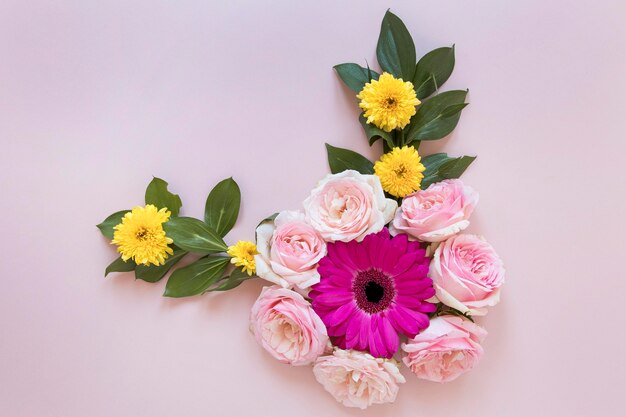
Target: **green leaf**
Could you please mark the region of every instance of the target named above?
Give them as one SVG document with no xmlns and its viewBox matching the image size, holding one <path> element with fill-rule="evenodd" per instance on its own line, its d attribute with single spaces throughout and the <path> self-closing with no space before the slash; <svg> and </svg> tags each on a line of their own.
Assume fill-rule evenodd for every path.
<svg viewBox="0 0 626 417">
<path fill-rule="evenodd" d="M 422 164 L 425 166 L 424 177 L 421 183 L 421 189 L 425 189 L 432 184 L 446 179 L 459 178 L 467 168 L 477 157 L 464 156 L 460 157 L 450 157 L 445 153 L 437 153 L 422 158 Z"/>
<path fill-rule="evenodd" d="M 423 173 L 424 177 L 421 182 L 421 189 L 424 189 L 434 182 L 436 182 L 436 177 L 439 167 L 447 161 L 454 159 L 449 157 L 446 153 L 437 153 L 422 157 L 421 162 L 424 165 L 425 169 Z"/>
<path fill-rule="evenodd" d="M 255 276 L 250 276 L 245 272 L 238 268 L 237 268 L 227 277 L 220 281 L 219 281 L 218 285 L 207 291 L 226 291 L 237 287 L 243 282 L 254 277 Z"/>
<path fill-rule="evenodd" d="M 373 71 L 369 66 L 369 64 L 367 64 L 367 78 L 370 80 L 378 80 L 380 76 L 377 72 Z"/>
<path fill-rule="evenodd" d="M 461 156 L 445 163 L 438 170 L 441 176 L 445 179 L 459 178 L 476 158 L 476 156 Z"/>
<path fill-rule="evenodd" d="M 122 222 L 122 219 L 126 213 L 130 212 L 130 210 L 123 210 L 112 214 L 106 218 L 103 222 L 97 225 L 103 235 L 108 238 L 113 240 L 114 234 L 114 227 L 118 224 Z"/>
<path fill-rule="evenodd" d="M 464 109 L 470 103 L 462 103 L 458 104 L 452 105 L 444 109 L 441 113 L 441 117 L 444 118 L 448 118 L 454 116 Z"/>
<path fill-rule="evenodd" d="M 136 266 L 135 262 L 130 259 L 127 262 L 123 261 L 121 257 L 120 257 L 115 260 L 106 268 L 105 273 L 105 277 L 112 272 L 129 272 L 134 270 Z"/>
<path fill-rule="evenodd" d="M 169 270 L 185 256 L 188 252 L 179 248 L 175 248 L 173 254 L 166 259 L 164 265 L 158 265 L 160 266 L 152 265 L 148 266 L 144 265 L 137 265 L 135 272 L 135 278 L 150 282 L 157 282 L 164 277 Z"/>
<path fill-rule="evenodd" d="M 343 64 L 339 64 L 334 67 L 340 77 L 347 86 L 353 91 L 358 93 L 362 90 L 366 83 L 368 83 L 373 79 L 378 81 L 379 74 L 368 68 L 364 68 L 357 64 L 353 63 L 345 63 Z"/>
<path fill-rule="evenodd" d="M 203 254 L 208 254 L 227 251 L 228 247 L 220 236 L 202 221 L 188 217 L 176 217 L 163 224 L 167 236 L 173 239 L 175 245 L 186 251 Z"/>
<path fill-rule="evenodd" d="M 230 258 L 218 256 L 208 256 L 197 261 L 183 268 L 178 269 L 172 273 L 166 285 L 164 296 L 171 297 L 183 297 L 201 294 L 207 290 L 210 286 L 220 279 L 223 273 L 230 262 Z"/>
<path fill-rule="evenodd" d="M 410 126 L 406 134 L 407 143 L 418 140 L 434 140 L 443 138 L 453 131 L 458 123 L 462 109 L 467 105 L 464 101 L 468 91 L 456 90 L 452 90 L 436 95 L 424 102 L 419 108 L 415 116 L 412 118 Z"/>
<path fill-rule="evenodd" d="M 454 47 L 445 47 L 436 49 L 428 53 L 421 58 L 416 66 L 415 74 L 413 78 L 413 84 L 418 98 L 423 99 L 429 96 L 443 85 L 449 78 L 454 68 L 455 62 L 455 52 Z"/>
<path fill-rule="evenodd" d="M 377 57 L 381 68 L 385 71 L 390 73 L 396 77 L 399 77 L 406 81 L 412 81 L 416 66 L 416 57 L 415 46 L 411 36 L 401 19 L 389 11 L 387 11 L 383 19 L 377 46 Z"/>
<path fill-rule="evenodd" d="M 218 235 L 223 237 L 230 231 L 235 224 L 239 213 L 241 198 L 240 188 L 232 178 L 227 178 L 216 185 L 211 191 L 206 200 L 204 218 L 207 225 L 217 232 Z"/>
<path fill-rule="evenodd" d="M 172 217 L 177 217 L 182 206 L 182 202 L 179 196 L 168 191 L 168 183 L 160 178 L 154 177 L 147 187 L 145 194 L 145 203 L 153 205 L 160 209 L 163 208 L 167 208 L 171 213 Z"/>
<path fill-rule="evenodd" d="M 392 149 L 394 145 L 393 136 L 391 132 L 387 132 L 379 128 L 372 124 L 368 124 L 366 119 L 363 114 L 360 114 L 359 120 L 365 132 L 371 147 L 377 140 L 381 138 L 385 140 Z"/>
<path fill-rule="evenodd" d="M 373 163 L 363 156 L 353 151 L 346 149 L 336 147 L 326 144 L 329 165 L 332 173 L 334 174 L 348 170 L 355 170 L 362 174 L 374 174 Z"/>
</svg>

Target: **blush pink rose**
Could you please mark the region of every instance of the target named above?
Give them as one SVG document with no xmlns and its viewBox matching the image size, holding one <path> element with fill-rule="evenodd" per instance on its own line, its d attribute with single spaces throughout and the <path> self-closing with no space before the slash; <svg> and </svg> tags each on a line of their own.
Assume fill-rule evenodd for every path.
<svg viewBox="0 0 626 417">
<path fill-rule="evenodd" d="M 504 283 L 505 271 L 501 260 L 491 245 L 480 237 L 473 235 L 457 235 L 440 244 L 434 253 L 430 266 L 430 273 L 436 293 L 436 297 L 444 304 L 465 313 L 473 315 L 486 315 L 488 306 L 498 304 L 500 296 L 500 287 Z"/>
<path fill-rule="evenodd" d="M 306 300 L 299 294 L 291 290 L 276 286 L 264 288 L 253 306 L 251 313 L 251 329 L 260 345 L 279 361 L 296 366 L 310 364 L 323 353 L 328 342 L 328 338 L 325 326 Z"/>
<path fill-rule="evenodd" d="M 353 170 L 349 170 L 326 176 L 311 193 L 309 197 L 304 201 L 304 208 L 307 222 L 313 226 L 322 236 L 327 241 L 341 241 L 346 242 L 354 240 L 361 241 L 367 234 L 379 232 L 392 218 L 397 206 L 396 200 L 386 199 L 379 179 L 376 175 L 363 175 Z"/>
<path fill-rule="evenodd" d="M 314 376 L 334 398 L 345 406 L 364 409 L 373 404 L 391 403 L 395 401 L 399 388 L 399 384 L 405 382 L 405 378 L 401 374 L 395 361 L 381 358 L 375 358 L 367 353 L 351 350 L 336 349 L 332 355 L 319 357 L 313 368 Z"/>
<path fill-rule="evenodd" d="M 436 382 L 449 382 L 473 368 L 483 354 L 483 349 L 480 345 L 487 333 L 484 329 L 468 320 L 455 316 L 440 316 L 431 320 L 430 325 L 427 329 L 402 345 L 402 349 L 406 354 L 403 359 L 404 362 L 418 378 Z"/>
<path fill-rule="evenodd" d="M 255 256 L 256 274 L 260 277 L 286 288 L 295 286 L 304 289 L 319 282 L 320 276 L 316 268 L 319 260 L 326 255 L 326 244 L 322 237 L 313 227 L 306 223 L 304 214 L 296 211 L 284 211 L 277 216 L 274 221 L 261 224 L 256 230 L 258 255 Z"/>
<path fill-rule="evenodd" d="M 470 217 L 478 201 L 478 193 L 470 187 L 463 184 L 461 180 L 453 179 L 431 184 L 426 190 L 422 190 L 405 197 L 401 205 L 396 212 L 395 217 L 390 228 L 391 234 L 405 233 L 419 240 L 430 242 L 440 242 L 468 227 Z"/>
</svg>

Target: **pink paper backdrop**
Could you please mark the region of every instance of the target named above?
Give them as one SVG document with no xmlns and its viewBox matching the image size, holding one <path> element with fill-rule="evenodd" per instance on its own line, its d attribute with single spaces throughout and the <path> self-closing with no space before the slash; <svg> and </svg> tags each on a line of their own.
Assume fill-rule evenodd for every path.
<svg viewBox="0 0 626 417">
<path fill-rule="evenodd" d="M 90 1 L 3 0 L 0 4 L 0 227 L 2 231 L 0 271 L 0 415 L 4 417 L 219 416 L 591 416 L 622 416 L 626 414 L 624 306 L 625 196 L 626 7 L 622 0 L 432 1 Z M 373 156 L 356 121 L 355 102 L 331 69 L 339 62 L 372 62 L 380 21 L 388 6 L 406 21 L 421 55 L 434 47 L 457 44 L 457 69 L 445 88 L 470 88 L 469 105 L 454 135 L 422 149 L 480 156 L 463 178 L 482 193 L 471 230 L 485 235 L 505 260 L 509 274 L 502 301 L 483 321 L 490 333 L 485 344 L 487 354 L 475 371 L 446 386 L 419 381 L 408 374 L 395 405 L 374 407 L 365 412 L 342 408 L 316 383 L 309 367 L 293 368 L 275 362 L 257 346 L 247 330 L 249 309 L 264 283 L 253 281 L 229 293 L 178 300 L 161 298 L 165 281 L 152 285 L 122 274 L 103 279 L 104 268 L 116 255 L 94 225 L 111 212 L 142 203 L 143 190 L 153 174 L 165 178 L 184 201 L 184 214 L 201 217 L 207 191 L 219 180 L 232 174 L 243 190 L 243 215 L 227 240 L 252 239 L 255 224 L 268 213 L 298 206 L 315 182 L 327 172 L 324 141 Z"/>
</svg>

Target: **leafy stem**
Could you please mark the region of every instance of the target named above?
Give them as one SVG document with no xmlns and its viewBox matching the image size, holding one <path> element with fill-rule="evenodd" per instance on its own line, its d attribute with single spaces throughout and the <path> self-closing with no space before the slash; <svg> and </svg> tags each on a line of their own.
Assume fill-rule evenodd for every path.
<svg viewBox="0 0 626 417">
<path fill-rule="evenodd" d="M 394 143 L 398 146 L 396 147 L 403 147 L 406 143 L 405 144 L 405 139 L 404 130 L 400 129 L 396 129 L 394 133 L 395 135 L 395 139 Z"/>
</svg>

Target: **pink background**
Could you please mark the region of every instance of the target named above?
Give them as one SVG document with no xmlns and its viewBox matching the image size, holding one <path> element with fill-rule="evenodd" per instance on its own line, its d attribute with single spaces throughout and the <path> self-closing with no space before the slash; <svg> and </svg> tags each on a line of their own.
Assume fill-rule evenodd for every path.
<svg viewBox="0 0 626 417">
<path fill-rule="evenodd" d="M 626 7 L 623 0 L 409 1 L 52 1 L 3 0 L 0 4 L 0 220 L 2 259 L 0 263 L 0 415 L 8 417 L 231 416 L 622 416 L 626 414 L 624 297 L 625 195 Z M 439 46 L 457 44 L 457 69 L 445 88 L 470 88 L 469 105 L 452 137 L 423 147 L 426 154 L 444 148 L 448 153 L 480 155 L 463 179 L 482 193 L 471 230 L 485 235 L 505 260 L 509 274 L 502 301 L 482 322 L 491 333 L 485 343 L 486 355 L 475 371 L 446 386 L 419 381 L 407 373 L 396 404 L 363 411 L 342 408 L 316 383 L 309 367 L 293 368 L 275 362 L 256 345 L 247 328 L 249 310 L 264 282 L 250 282 L 229 293 L 176 300 L 161 297 L 166 280 L 152 286 L 125 274 L 103 278 L 104 267 L 117 255 L 94 226 L 111 212 L 142 203 L 144 189 L 153 174 L 165 178 L 184 201 L 184 214 L 201 218 L 206 194 L 217 181 L 232 174 L 243 189 L 243 211 L 227 242 L 253 238 L 254 227 L 266 214 L 298 206 L 318 179 L 327 173 L 324 141 L 377 157 L 379 148 L 369 149 L 357 120 L 356 102 L 332 71 L 334 63 L 373 60 L 380 21 L 388 6 L 403 18 L 415 38 L 419 55 Z"/>
</svg>

